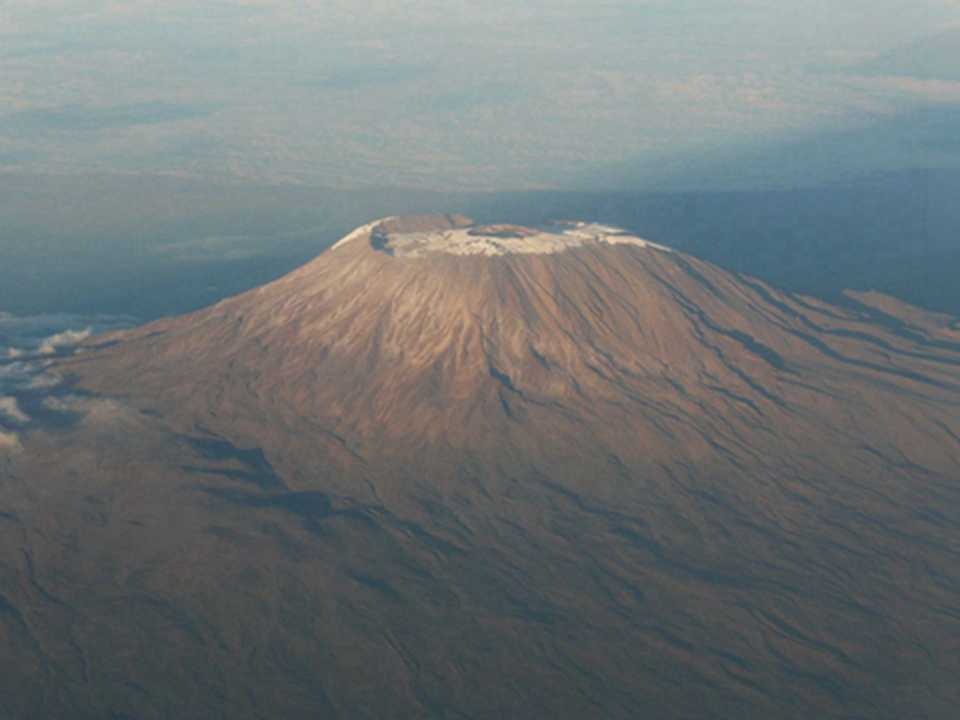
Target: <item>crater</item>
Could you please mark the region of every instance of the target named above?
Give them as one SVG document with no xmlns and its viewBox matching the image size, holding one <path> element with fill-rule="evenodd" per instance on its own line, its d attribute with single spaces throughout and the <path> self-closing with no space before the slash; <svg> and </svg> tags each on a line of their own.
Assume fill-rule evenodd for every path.
<svg viewBox="0 0 960 720">
<path fill-rule="evenodd" d="M 514 225 L 483 225 L 469 228 L 467 232 L 470 236 L 503 239 L 512 239 L 530 237 L 536 235 L 538 231 L 532 228 Z"/>
<path fill-rule="evenodd" d="M 602 224 L 576 221 L 560 221 L 529 227 L 511 224 L 495 224 L 475 225 L 467 218 L 457 215 L 449 216 L 414 216 L 410 218 L 390 218 L 369 227 L 369 243 L 374 250 L 398 257 L 418 257 L 434 254 L 497 256 L 511 254 L 552 254 L 587 245 L 604 244 L 623 244 L 665 251 L 670 249 L 631 234 L 623 229 Z"/>
</svg>

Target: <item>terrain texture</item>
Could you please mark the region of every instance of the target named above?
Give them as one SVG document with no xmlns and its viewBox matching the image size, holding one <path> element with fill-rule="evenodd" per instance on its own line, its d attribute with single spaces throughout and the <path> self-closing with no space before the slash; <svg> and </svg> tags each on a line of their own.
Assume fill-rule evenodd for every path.
<svg viewBox="0 0 960 720">
<path fill-rule="evenodd" d="M 960 699 L 960 323 L 873 293 L 851 294 L 841 307 L 790 294 L 606 226 L 570 222 L 538 227 L 476 226 L 461 216 L 393 218 L 364 226 L 292 274 L 199 312 L 96 338 L 48 370 L 63 382 L 21 399 L 33 420 L 21 430 L 22 445 L 0 451 L 0 697 L 10 718 L 904 718 L 953 718 Z"/>
</svg>

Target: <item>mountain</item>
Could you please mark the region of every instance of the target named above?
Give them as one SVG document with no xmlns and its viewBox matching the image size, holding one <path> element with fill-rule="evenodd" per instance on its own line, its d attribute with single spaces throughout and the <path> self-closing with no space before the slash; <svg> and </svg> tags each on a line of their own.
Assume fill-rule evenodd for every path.
<svg viewBox="0 0 960 720">
<path fill-rule="evenodd" d="M 0 459 L 0 688 L 13 717 L 260 718 L 531 718 L 847 718 L 952 717 L 958 702 L 960 595 L 960 322 L 874 293 L 852 293 L 843 307 L 790 294 L 608 226 L 572 221 L 525 227 L 449 215 L 389 218 L 359 228 L 308 264 L 278 280 L 195 313 L 88 340 L 75 356 L 55 358 L 16 406 L 29 418 Z"/>
</svg>

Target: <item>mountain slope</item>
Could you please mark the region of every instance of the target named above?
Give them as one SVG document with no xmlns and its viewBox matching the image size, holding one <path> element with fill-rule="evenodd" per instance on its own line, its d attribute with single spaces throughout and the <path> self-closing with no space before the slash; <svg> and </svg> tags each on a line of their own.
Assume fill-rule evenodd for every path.
<svg viewBox="0 0 960 720">
<path fill-rule="evenodd" d="M 174 416 L 228 430 L 242 415 L 241 403 L 291 426 L 307 418 L 367 456 L 418 449 L 427 443 L 478 450 L 530 441 L 569 444 L 588 431 L 591 442 L 665 462 L 681 457 L 717 459 L 717 443 L 727 439 L 741 453 L 749 446 L 809 445 L 812 440 L 849 452 L 866 442 L 924 449 L 937 421 L 951 421 L 960 384 L 954 363 L 960 342 L 956 327 L 901 334 L 879 326 L 868 312 L 856 313 L 781 294 L 750 278 L 733 276 L 693 258 L 646 244 L 591 242 L 557 252 L 468 255 L 439 252 L 399 256 L 373 247 L 369 226 L 302 269 L 270 285 L 226 301 L 196 315 L 156 323 L 117 338 L 122 341 L 74 364 L 86 387 L 102 392 L 118 385 Z M 854 417 L 859 431 L 848 444 L 841 436 Z M 910 400 L 922 401 L 919 418 Z"/>
<path fill-rule="evenodd" d="M 0 683 L 25 718 L 42 710 L 49 717 L 595 717 L 949 717 L 958 700 L 956 640 L 960 622 L 960 329 L 955 322 L 873 295 L 856 295 L 845 310 L 791 295 L 610 228 L 580 223 L 533 228 L 473 225 L 464 217 L 393 218 L 360 228 L 313 262 L 277 281 L 194 314 L 95 339 L 57 368 L 70 379 L 58 398 L 69 409 L 60 425 L 26 427 L 22 449 L 0 464 L 3 660 L 12 669 Z"/>
</svg>

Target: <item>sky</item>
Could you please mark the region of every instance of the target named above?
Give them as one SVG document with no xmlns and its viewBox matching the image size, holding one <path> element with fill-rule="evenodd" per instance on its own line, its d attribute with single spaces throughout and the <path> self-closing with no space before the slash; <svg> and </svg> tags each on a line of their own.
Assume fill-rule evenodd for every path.
<svg viewBox="0 0 960 720">
<path fill-rule="evenodd" d="M 628 186 L 680 171 L 696 173 L 698 159 L 738 156 L 791 143 L 874 134 L 866 153 L 845 158 L 843 172 L 960 163 L 952 131 L 960 102 L 960 0 L 590 0 L 407 0 L 189 0 L 5 0 L 0 5 L 0 171 L 67 174 L 166 174 L 200 179 L 353 188 L 386 186 L 434 189 L 501 190 L 599 185 Z M 932 139 L 906 143 L 916 125 L 946 114 L 949 128 Z M 829 173 L 835 152 L 827 149 L 821 174 Z M 769 169 L 763 169 L 757 182 L 770 182 Z"/>
</svg>

